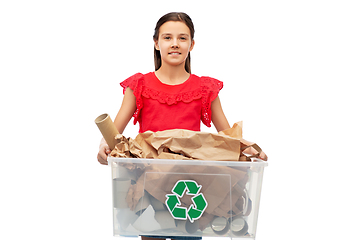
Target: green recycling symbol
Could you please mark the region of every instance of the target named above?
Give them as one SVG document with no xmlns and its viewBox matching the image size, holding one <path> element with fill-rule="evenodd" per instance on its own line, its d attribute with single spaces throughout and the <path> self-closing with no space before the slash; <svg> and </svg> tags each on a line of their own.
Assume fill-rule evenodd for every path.
<svg viewBox="0 0 360 240">
<path fill-rule="evenodd" d="M 165 203 L 169 211 L 174 219 L 185 220 L 188 218 L 192 224 L 196 220 L 200 218 L 205 210 L 207 208 L 208 204 L 203 194 L 199 193 L 202 186 L 197 184 L 194 180 L 178 180 L 171 191 L 174 194 L 166 194 L 166 199 Z M 193 204 L 190 205 L 189 209 L 181 206 L 180 198 L 184 197 L 185 191 L 187 195 L 194 195 L 191 199 Z"/>
</svg>

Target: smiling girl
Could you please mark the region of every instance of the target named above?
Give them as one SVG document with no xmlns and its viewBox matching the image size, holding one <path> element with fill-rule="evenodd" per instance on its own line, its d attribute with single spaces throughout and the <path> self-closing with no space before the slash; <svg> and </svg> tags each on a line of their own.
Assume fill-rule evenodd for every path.
<svg viewBox="0 0 360 240">
<path fill-rule="evenodd" d="M 218 93 L 223 88 L 223 83 L 216 79 L 208 77 L 200 77 L 191 73 L 190 54 L 195 45 L 194 36 L 194 27 L 191 19 L 187 14 L 178 12 L 173 12 L 165 15 L 158 20 L 153 38 L 154 42 L 154 53 L 155 71 L 146 74 L 138 73 L 132 76 L 120 83 L 124 90 L 124 97 L 119 111 L 114 121 L 119 132 L 122 133 L 132 117 L 134 118 L 134 124 L 139 123 L 139 133 L 149 130 L 156 132 L 164 130 L 175 129 L 184 129 L 196 131 L 200 131 L 201 122 L 210 128 L 212 122 L 218 131 L 224 130 L 230 127 L 222 109 Z M 103 139 L 98 156 L 98 161 L 103 164 L 107 164 L 107 155 L 111 152 L 108 146 Z"/>
</svg>

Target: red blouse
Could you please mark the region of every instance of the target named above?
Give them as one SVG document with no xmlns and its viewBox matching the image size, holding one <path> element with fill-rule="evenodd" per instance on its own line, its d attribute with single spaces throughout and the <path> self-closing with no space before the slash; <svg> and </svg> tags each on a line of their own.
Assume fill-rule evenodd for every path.
<svg viewBox="0 0 360 240">
<path fill-rule="evenodd" d="M 140 127 L 139 132 L 141 133 L 150 130 L 155 132 L 158 131 L 173 129 L 184 129 L 196 131 L 200 131 L 200 124 L 201 120 L 206 126 L 211 127 L 211 103 L 218 95 L 223 86 L 221 81 L 208 77 L 199 77 L 193 74 L 183 83 L 178 85 L 168 85 L 161 82 L 156 76 L 154 72 L 145 74 L 137 73 L 119 84 L 123 87 L 124 94 L 127 87 L 131 88 L 136 98 L 136 102 L 137 108 L 134 114 L 134 123 L 139 122 Z"/>
</svg>

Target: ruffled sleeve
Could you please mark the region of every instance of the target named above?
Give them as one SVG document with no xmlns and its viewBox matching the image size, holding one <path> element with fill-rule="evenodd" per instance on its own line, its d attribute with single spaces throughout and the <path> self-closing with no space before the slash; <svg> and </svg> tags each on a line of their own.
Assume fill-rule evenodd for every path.
<svg viewBox="0 0 360 240">
<path fill-rule="evenodd" d="M 134 126 L 138 121 L 140 116 L 140 112 L 143 107 L 143 104 L 141 96 L 143 90 L 144 82 L 144 75 L 140 73 L 137 73 L 120 83 L 121 87 L 123 87 L 123 93 L 124 95 L 127 88 L 128 87 L 133 90 L 133 93 L 136 99 L 136 105 L 137 107 L 133 115 L 134 119 Z"/>
<path fill-rule="evenodd" d="M 223 82 L 220 81 L 216 79 L 208 77 L 201 77 L 202 100 L 202 108 L 201 119 L 204 124 L 208 127 L 212 126 L 211 125 L 211 104 L 213 100 L 215 100 L 218 95 L 219 91 L 223 88 Z"/>
</svg>

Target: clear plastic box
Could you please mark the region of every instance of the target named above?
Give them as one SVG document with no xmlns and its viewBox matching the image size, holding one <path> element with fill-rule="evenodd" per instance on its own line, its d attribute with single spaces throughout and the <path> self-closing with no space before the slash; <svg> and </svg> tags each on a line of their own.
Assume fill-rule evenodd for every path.
<svg viewBox="0 0 360 240">
<path fill-rule="evenodd" d="M 108 157 L 112 172 L 113 202 L 113 224 L 114 236 L 136 237 L 141 235 L 169 237 L 173 236 L 214 237 L 223 237 L 255 239 L 264 166 L 268 163 L 260 160 L 250 162 L 187 160 L 116 158 Z"/>
</svg>

